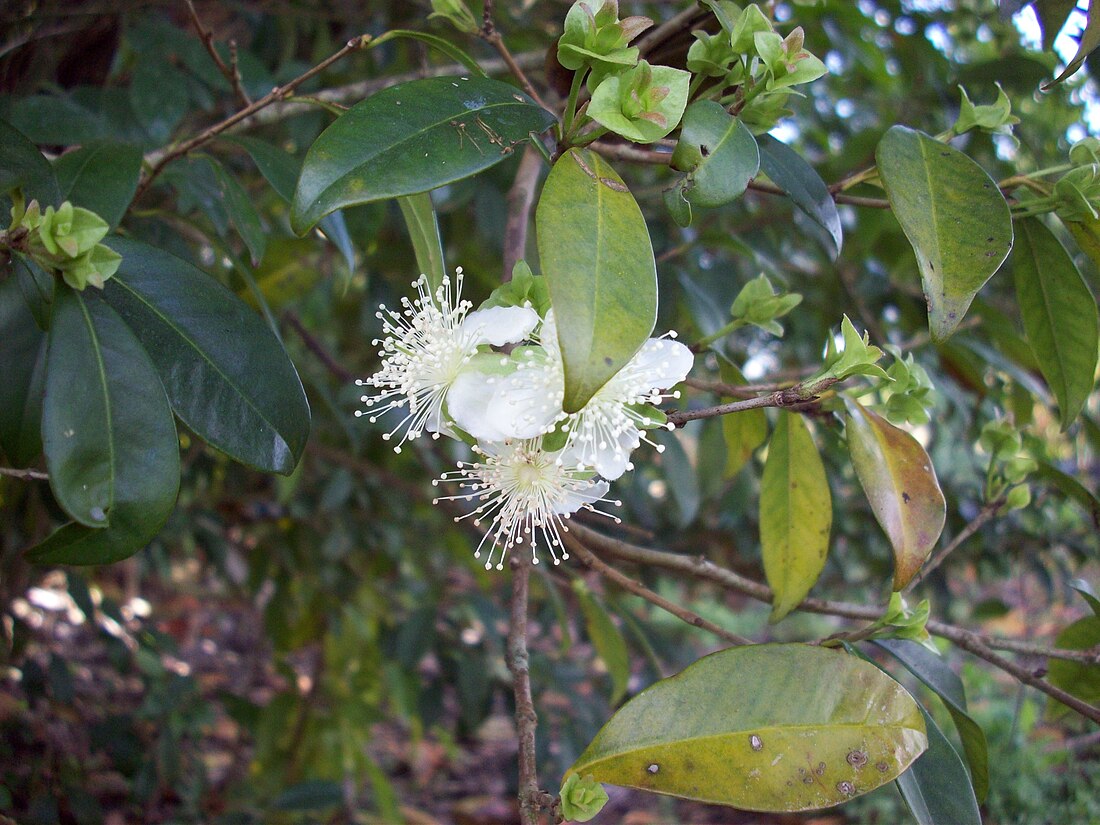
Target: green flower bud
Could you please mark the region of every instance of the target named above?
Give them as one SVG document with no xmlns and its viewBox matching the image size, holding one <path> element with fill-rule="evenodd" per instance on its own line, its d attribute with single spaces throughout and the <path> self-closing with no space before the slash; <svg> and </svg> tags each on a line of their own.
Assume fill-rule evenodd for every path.
<svg viewBox="0 0 1100 825">
<path fill-rule="evenodd" d="M 560 792 L 561 810 L 562 816 L 568 821 L 585 822 L 593 818 L 604 806 L 608 800 L 608 795 L 601 785 L 593 779 L 591 775 L 581 778 L 578 774 L 572 773 L 565 779 Z"/>
<path fill-rule="evenodd" d="M 587 110 L 589 116 L 608 129 L 622 136 L 640 143 L 650 143 L 668 135 L 679 123 L 686 107 L 690 76 L 688 72 L 664 66 L 651 66 L 644 60 L 636 66 L 619 75 L 605 78 L 596 89 Z"/>
<path fill-rule="evenodd" d="M 1007 132 L 1012 125 L 1019 123 L 1019 119 L 1011 114 L 1011 103 L 999 83 L 997 84 L 998 94 L 996 101 L 992 104 L 974 106 L 962 85 L 958 87 L 961 94 L 960 113 L 952 130 L 958 135 L 975 128 L 991 132 Z"/>
<path fill-rule="evenodd" d="M 97 244 L 74 260 L 63 263 L 60 271 L 66 284 L 75 289 L 82 291 L 88 284 L 102 290 L 106 281 L 116 273 L 121 263 L 121 255 L 102 244 Z"/>
<path fill-rule="evenodd" d="M 638 60 L 638 49 L 629 47 L 628 43 L 654 24 L 650 18 L 639 16 L 618 19 L 618 0 L 577 0 L 570 9 L 565 19 L 564 32 L 558 42 L 558 60 L 565 69 L 577 71 L 587 66 L 592 69 L 594 78 L 589 83 L 589 89 L 594 91 L 603 78 L 634 66 Z"/>
<path fill-rule="evenodd" d="M 783 334 L 783 328 L 776 319 L 784 316 L 802 302 L 802 295 L 797 293 L 777 292 L 766 275 L 762 274 L 746 284 L 738 294 L 731 306 L 731 316 L 748 324 L 754 325 L 778 337 Z"/>
<path fill-rule="evenodd" d="M 445 19 L 449 22 L 459 31 L 469 34 L 476 34 L 480 29 L 478 22 L 463 0 L 431 0 L 433 12 L 429 15 L 429 19 L 440 17 Z"/>
</svg>

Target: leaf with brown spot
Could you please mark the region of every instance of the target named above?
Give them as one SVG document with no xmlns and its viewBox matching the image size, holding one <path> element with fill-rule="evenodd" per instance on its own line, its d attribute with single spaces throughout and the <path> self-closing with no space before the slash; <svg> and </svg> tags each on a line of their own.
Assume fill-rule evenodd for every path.
<svg viewBox="0 0 1100 825">
<path fill-rule="evenodd" d="M 847 438 L 853 465 L 876 518 L 891 542 L 895 559 L 894 591 L 902 589 L 919 570 L 938 540 L 945 523 L 946 504 L 930 459 L 922 446 L 908 433 L 894 426 L 880 416 L 848 399 Z"/>
<path fill-rule="evenodd" d="M 727 649 L 700 659 L 676 676 L 659 681 L 628 702 L 607 723 L 568 772 L 592 777 L 598 781 L 755 811 L 801 811 L 834 806 L 894 780 L 924 751 L 927 741 L 921 710 L 903 687 L 871 663 L 841 652 L 802 644 L 766 644 Z"/>
</svg>

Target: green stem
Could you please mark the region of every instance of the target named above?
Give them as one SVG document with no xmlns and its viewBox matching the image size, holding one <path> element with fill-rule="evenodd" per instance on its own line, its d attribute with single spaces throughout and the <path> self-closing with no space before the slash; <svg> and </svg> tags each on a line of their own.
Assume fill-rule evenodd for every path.
<svg viewBox="0 0 1100 825">
<path fill-rule="evenodd" d="M 738 318 L 728 323 L 713 333 L 698 341 L 694 346 L 697 351 L 703 348 L 733 332 L 745 325 L 743 319 Z"/>
<path fill-rule="evenodd" d="M 572 129 L 574 120 L 576 115 L 576 106 L 578 97 L 585 77 L 588 72 L 587 67 L 583 67 L 575 71 L 564 111 L 562 130 L 562 140 L 566 140 Z"/>
<path fill-rule="evenodd" d="M 578 147 L 587 145 L 605 134 L 609 131 L 607 127 L 600 125 L 595 128 L 579 136 L 574 140 L 570 141 L 572 145 Z"/>
<path fill-rule="evenodd" d="M 707 75 L 699 74 L 693 78 L 689 87 L 688 96 L 689 101 L 693 99 L 707 78 Z"/>
</svg>

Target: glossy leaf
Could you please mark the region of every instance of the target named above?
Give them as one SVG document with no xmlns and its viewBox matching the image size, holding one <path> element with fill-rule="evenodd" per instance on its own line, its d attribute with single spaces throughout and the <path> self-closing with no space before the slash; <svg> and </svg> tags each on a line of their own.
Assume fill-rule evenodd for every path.
<svg viewBox="0 0 1100 825">
<path fill-rule="evenodd" d="M 1075 579 L 1070 582 L 1070 586 L 1079 593 L 1090 607 L 1096 617 L 1100 617 L 1100 596 L 1097 595 L 1089 583 L 1082 579 Z"/>
<path fill-rule="evenodd" d="M 444 54 L 452 60 L 461 64 L 470 72 L 476 76 L 483 78 L 487 76 L 473 57 L 446 39 L 429 33 L 412 30 L 395 29 L 388 31 L 371 41 L 370 49 L 394 39 L 411 39 L 416 40 Z"/>
<path fill-rule="evenodd" d="M 1012 246 L 1013 234 L 1009 207 L 995 183 L 979 165 L 957 150 L 922 133 L 896 125 L 880 140 L 876 153 L 879 173 L 895 215 L 915 251 L 928 304 L 931 335 L 937 342 L 950 336 L 963 318 L 975 295 L 1005 260 Z"/>
<path fill-rule="evenodd" d="M 983 825 L 978 803 L 961 758 L 930 715 L 921 707 L 928 739 L 928 748 L 909 769 L 897 778 L 897 785 L 903 799 L 919 825 Z"/>
<path fill-rule="evenodd" d="M 894 552 L 895 568 L 893 590 L 901 590 L 915 576 L 937 542 L 945 523 L 946 503 L 930 459 L 924 449 L 915 438 L 853 400 L 849 400 L 846 430 L 848 446 L 854 468 L 877 520 L 887 534 Z"/>
<path fill-rule="evenodd" d="M 0 195 L 5 195 L 17 187 L 22 187 L 26 202 L 37 199 L 43 207 L 51 205 L 56 206 L 62 201 L 61 194 L 53 169 L 36 147 L 24 134 L 4 120 L 0 120 Z M 4 215 L 5 225 L 9 216 Z"/>
<path fill-rule="evenodd" d="M 95 212 L 113 228 L 121 221 L 136 191 L 141 171 L 142 155 L 139 148 L 127 144 L 107 143 L 95 143 L 65 154 L 56 161 L 54 168 L 64 198 L 79 206 Z"/>
<path fill-rule="evenodd" d="M 982 729 L 969 715 L 963 683 L 944 661 L 919 643 L 910 640 L 892 639 L 875 641 L 878 645 L 888 651 L 912 673 L 941 698 L 950 713 L 964 748 L 974 790 L 979 801 L 984 801 L 989 787 L 988 752 L 986 738 Z"/>
<path fill-rule="evenodd" d="M 109 522 L 121 460 L 116 454 L 116 430 L 112 419 L 121 399 L 110 392 L 112 387 L 104 350 L 110 344 L 101 341 L 88 304 L 69 289 L 59 289 L 55 297 L 47 348 L 45 396 L 42 421 L 43 448 L 54 497 L 71 518 L 89 527 L 105 527 Z"/>
<path fill-rule="evenodd" d="M 767 418 L 763 409 L 754 409 L 721 416 L 722 425 L 726 448 L 726 475 L 731 478 L 750 460 L 755 450 L 761 446 L 767 438 L 768 432 Z M 719 358 L 720 377 L 726 384 L 741 385 L 746 383 L 743 375 L 737 367 L 723 358 Z"/>
<path fill-rule="evenodd" d="M 45 364 L 45 336 L 36 324 L 35 320 L 22 296 L 18 281 L 11 277 L 0 280 L 0 363 L 4 364 L 4 378 L 0 383 L 0 448 L 12 464 L 18 467 L 25 467 L 36 458 L 41 451 L 40 425 Z"/>
<path fill-rule="evenodd" d="M 1072 75 L 1079 69 L 1086 59 L 1100 44 L 1100 13 L 1097 13 L 1100 9 L 1092 5 L 1090 0 L 1084 29 L 1080 34 L 1077 51 L 1065 68 L 1053 81 L 1044 85 L 1042 89 L 1047 90 L 1060 83 Z"/>
<path fill-rule="evenodd" d="M 835 261 L 842 246 L 843 233 L 839 215 L 836 205 L 827 187 L 813 167 L 789 146 L 766 134 L 758 137 L 761 171 L 788 195 L 795 206 L 827 233 L 832 242 L 827 251 Z"/>
<path fill-rule="evenodd" d="M 174 421 L 161 381 L 137 338 L 97 292 L 79 293 L 62 288 L 57 295 L 49 340 L 47 384 L 43 428 L 51 486 L 66 510 L 75 502 L 89 516 L 91 508 L 107 506 L 110 526 L 94 528 L 75 522 L 63 526 L 27 554 L 37 563 L 102 564 L 125 558 L 140 549 L 157 534 L 174 508 L 180 475 L 178 444 Z M 88 456 L 97 458 L 107 452 L 110 462 L 106 475 L 94 464 L 73 461 Z M 69 446 L 50 445 L 54 439 L 82 445 L 82 453 Z M 74 390 L 82 389 L 89 395 L 74 402 Z M 83 374 L 91 360 L 94 375 Z M 99 415 L 98 405 L 103 404 L 106 413 Z M 83 349 L 91 348 L 91 358 Z"/>
<path fill-rule="evenodd" d="M 427 191 L 476 174 L 513 154 L 515 145 L 528 139 L 530 132 L 542 132 L 554 122 L 554 117 L 513 86 L 493 79 L 437 77 L 417 80 L 384 89 L 346 111 L 319 136 L 307 153 L 292 206 L 291 223 L 295 231 L 302 235 L 323 216 L 342 207 Z"/>
<path fill-rule="evenodd" d="M 890 781 L 907 768 L 927 745 L 919 707 L 901 686 L 875 666 L 848 654 L 800 644 L 770 644 L 731 648 L 703 658 L 672 678 L 661 680 L 632 699 L 612 717 L 569 770 L 569 774 L 592 775 L 597 781 L 757 811 L 800 811 L 838 804 Z"/>
<path fill-rule="evenodd" d="M 828 550 L 832 518 L 831 496 L 823 464 L 809 430 L 800 415 L 781 411 L 770 442 L 761 481 L 760 506 L 760 535 L 765 576 L 774 594 L 770 621 L 779 622 L 805 598 L 823 569 Z"/>
<path fill-rule="evenodd" d="M 445 274 L 445 267 L 441 235 L 435 210 L 429 193 L 425 192 L 398 198 L 397 202 L 401 209 L 413 247 L 419 272 L 426 275 L 432 292 L 439 287 Z"/>
<path fill-rule="evenodd" d="M 1018 222 L 1016 246 L 1011 259 L 1017 298 L 1026 334 L 1043 376 L 1058 402 L 1062 428 L 1066 429 L 1079 414 L 1094 386 L 1098 343 L 1098 318 L 1095 300 L 1072 259 L 1059 241 L 1039 218 L 1029 218 Z"/>
<path fill-rule="evenodd" d="M 234 136 L 223 140 L 236 144 L 247 151 L 260 172 L 280 197 L 288 203 L 292 202 L 301 164 L 295 157 L 266 141 L 246 136 Z M 324 235 L 342 254 L 349 269 L 354 270 L 356 266 L 355 253 L 343 214 L 339 211 L 327 215 L 319 221 L 318 227 Z"/>
<path fill-rule="evenodd" d="M 262 470 L 286 474 L 292 471 L 302 454 L 310 427 L 309 408 L 299 378 L 283 347 L 262 319 L 215 280 L 181 259 L 138 242 L 114 238 L 109 244 L 124 257 L 119 272 L 107 284 L 105 295 L 146 346 L 163 381 L 176 414 L 203 439 L 238 460 Z"/>
<path fill-rule="evenodd" d="M 536 212 L 537 243 L 542 272 L 548 281 L 565 368 L 564 411 L 576 412 L 627 362 L 648 338 L 656 321 L 657 293 L 656 267 L 646 222 L 636 201 L 610 165 L 594 152 L 572 149 L 558 159 L 546 181 Z"/>
<path fill-rule="evenodd" d="M 617 705 L 625 694 L 630 674 L 629 652 L 622 634 L 602 605 L 582 586 L 575 588 L 580 606 L 585 620 L 586 632 L 600 658 L 606 667 L 611 680 L 612 687 L 610 701 L 612 705 Z"/>
<path fill-rule="evenodd" d="M 689 173 L 676 187 L 679 196 L 693 207 L 716 207 L 731 202 L 742 194 L 759 169 L 761 160 L 756 140 L 742 122 L 728 113 L 724 107 L 715 101 L 697 101 L 685 111 L 680 139 L 671 159 L 672 167 Z"/>
<path fill-rule="evenodd" d="M 1053 658 L 1048 661 L 1048 680 L 1054 685 L 1090 704 L 1100 703 L 1100 667 L 1080 662 Z M 1062 630 L 1056 638 L 1054 647 L 1073 650 L 1084 650 L 1100 645 L 1100 616 L 1091 615 L 1074 622 Z"/>
<path fill-rule="evenodd" d="M 221 164 L 211 159 L 211 163 L 221 193 L 223 206 L 227 214 L 249 251 L 253 266 L 258 265 L 262 258 L 266 247 L 267 235 L 262 223 L 249 195 L 231 173 Z"/>
</svg>

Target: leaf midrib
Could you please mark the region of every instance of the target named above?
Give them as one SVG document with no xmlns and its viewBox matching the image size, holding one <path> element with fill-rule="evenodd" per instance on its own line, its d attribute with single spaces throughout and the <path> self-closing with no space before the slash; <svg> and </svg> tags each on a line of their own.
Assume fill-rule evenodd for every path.
<svg viewBox="0 0 1100 825">
<path fill-rule="evenodd" d="M 447 114 L 439 120 L 413 132 L 405 133 L 399 140 L 381 147 L 373 153 L 365 155 L 358 163 L 342 173 L 320 191 L 311 199 L 308 210 L 302 210 L 307 214 L 335 187 L 358 170 L 385 154 L 427 132 L 450 122 L 460 115 L 466 115 L 472 113 L 476 116 L 492 109 L 507 106 L 530 108 L 538 108 L 529 104 L 512 101 L 500 101 L 475 109 L 465 109 L 460 112 Z"/>
<path fill-rule="evenodd" d="M 289 445 L 277 426 L 254 404 L 250 396 L 217 365 L 197 343 L 194 339 L 184 333 L 182 329 L 155 305 L 148 300 L 132 286 L 120 278 L 113 279 L 122 286 L 170 329 L 174 332 L 196 352 L 226 384 L 236 391 L 238 397 L 245 401 L 248 407 L 256 413 L 257 417 L 275 433 L 289 449 Z M 173 410 L 189 427 L 191 424 L 173 404 Z"/>
</svg>

